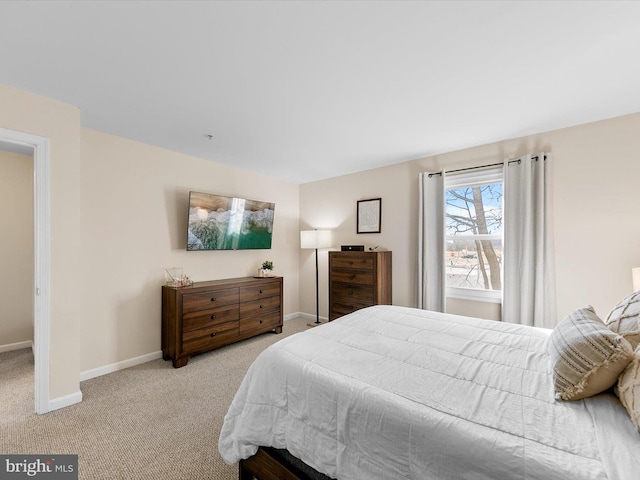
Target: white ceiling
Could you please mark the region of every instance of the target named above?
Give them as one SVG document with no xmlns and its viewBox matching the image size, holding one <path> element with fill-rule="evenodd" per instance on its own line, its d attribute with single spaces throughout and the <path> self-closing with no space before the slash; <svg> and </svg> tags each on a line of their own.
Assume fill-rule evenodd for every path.
<svg viewBox="0 0 640 480">
<path fill-rule="evenodd" d="M 300 183 L 577 124 L 640 111 L 640 2 L 555 1 L 515 2 L 431 2 L 341 1 L 178 2 L 164 1 L 118 2 L 0 1 L 0 82 L 78 106 L 86 127 Z"/>
</svg>

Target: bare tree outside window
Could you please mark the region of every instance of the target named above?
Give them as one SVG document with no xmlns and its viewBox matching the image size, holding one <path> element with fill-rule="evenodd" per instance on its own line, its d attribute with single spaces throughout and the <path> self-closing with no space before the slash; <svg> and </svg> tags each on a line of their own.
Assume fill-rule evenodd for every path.
<svg viewBox="0 0 640 480">
<path fill-rule="evenodd" d="M 447 286 L 500 291 L 502 287 L 501 269 L 502 255 L 502 183 L 461 186 L 445 190 L 446 212 L 446 244 Z"/>
</svg>

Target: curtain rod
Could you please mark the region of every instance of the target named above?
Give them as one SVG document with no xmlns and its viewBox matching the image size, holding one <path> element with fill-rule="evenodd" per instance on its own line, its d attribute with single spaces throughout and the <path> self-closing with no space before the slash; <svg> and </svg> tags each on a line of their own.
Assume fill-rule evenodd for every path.
<svg viewBox="0 0 640 480">
<path fill-rule="evenodd" d="M 446 173 L 453 173 L 465 171 L 491 167 L 496 166 L 501 166 L 505 164 L 502 162 L 498 163 L 477 166 L 451 170 Z M 507 161 L 508 164 L 516 163 L 520 164 L 522 160 L 518 159 L 517 159 Z M 442 172 L 436 172 L 434 173 L 429 173 L 428 176 L 430 178 L 436 175 L 442 175 Z M 538 156 L 532 156 L 532 160 L 538 161 Z M 543 160 L 546 160 L 546 155 L 544 155 Z"/>
</svg>

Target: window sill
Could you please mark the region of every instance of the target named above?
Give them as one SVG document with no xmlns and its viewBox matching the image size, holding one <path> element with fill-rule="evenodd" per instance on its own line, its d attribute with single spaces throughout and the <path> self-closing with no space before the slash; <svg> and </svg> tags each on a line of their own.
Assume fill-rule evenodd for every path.
<svg viewBox="0 0 640 480">
<path fill-rule="evenodd" d="M 493 290 L 483 290 L 458 287 L 448 287 L 446 290 L 446 297 L 451 298 L 482 302 L 501 304 L 502 302 L 502 292 Z"/>
</svg>

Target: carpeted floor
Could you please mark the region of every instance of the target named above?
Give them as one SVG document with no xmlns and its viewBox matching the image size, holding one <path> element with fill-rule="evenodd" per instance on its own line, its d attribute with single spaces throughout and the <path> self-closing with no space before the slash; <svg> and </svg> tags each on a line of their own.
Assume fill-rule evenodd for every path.
<svg viewBox="0 0 640 480">
<path fill-rule="evenodd" d="M 30 349 L 0 353 L 0 454 L 79 454 L 79 478 L 89 480 L 110 479 L 237 480 L 237 466 L 225 465 L 217 450 L 218 438 L 224 416 L 243 377 L 251 363 L 262 350 L 284 337 L 307 329 L 306 319 L 297 318 L 285 322 L 282 335 L 270 333 L 210 352 L 193 357 L 185 368 L 173 369 L 169 361 L 157 360 L 80 383 L 84 402 L 43 415 L 34 414 L 33 381 L 33 357 Z"/>
</svg>

